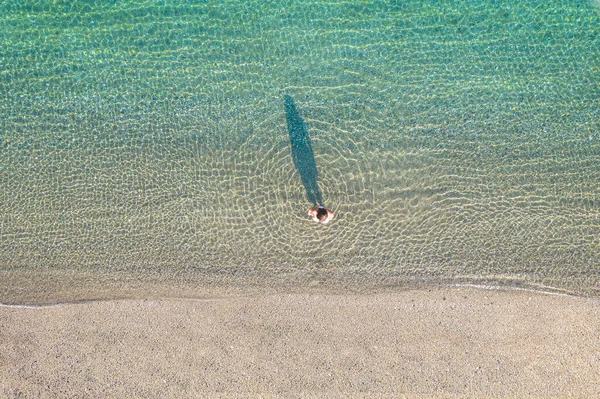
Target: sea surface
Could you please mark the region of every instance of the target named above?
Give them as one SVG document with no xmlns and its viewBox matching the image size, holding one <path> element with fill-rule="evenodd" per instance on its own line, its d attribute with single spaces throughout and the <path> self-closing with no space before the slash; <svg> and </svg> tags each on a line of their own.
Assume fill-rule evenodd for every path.
<svg viewBox="0 0 600 399">
<path fill-rule="evenodd" d="M 125 296 L 123 281 L 193 282 L 200 294 L 205 282 L 244 286 L 246 280 L 269 289 L 313 287 L 411 287 L 424 284 L 472 284 L 520 287 L 593 296 L 600 296 L 600 4 L 593 1 L 530 0 L 420 1 L 59 1 L 3 0 L 0 4 L 0 302 L 75 300 Z M 313 222 L 306 211 L 318 201 L 336 213 L 328 225 Z"/>
</svg>

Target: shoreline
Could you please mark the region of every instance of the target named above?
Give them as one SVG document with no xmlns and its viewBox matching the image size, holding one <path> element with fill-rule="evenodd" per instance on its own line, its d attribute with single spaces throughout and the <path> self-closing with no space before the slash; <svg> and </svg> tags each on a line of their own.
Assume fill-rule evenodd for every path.
<svg viewBox="0 0 600 399">
<path fill-rule="evenodd" d="M 0 305 L 30 306 L 34 307 L 61 304 L 133 299 L 143 300 L 178 299 L 198 299 L 246 296 L 250 295 L 295 294 L 354 295 L 384 293 L 395 293 L 409 290 L 450 289 L 454 287 L 470 287 L 497 290 L 512 290 L 561 295 L 584 298 L 600 299 L 600 285 L 587 281 L 587 285 L 598 285 L 596 289 L 578 290 L 555 287 L 521 279 L 492 276 L 476 278 L 443 278 L 400 276 L 393 277 L 339 274 L 306 273 L 302 272 L 272 275 L 258 274 L 253 275 L 207 274 L 190 272 L 186 273 L 173 273 L 108 271 L 94 271 L 57 269 L 41 271 L 25 270 L 0 272 Z"/>
<path fill-rule="evenodd" d="M 81 305 L 99 302 L 142 301 L 170 301 L 193 302 L 207 302 L 248 297 L 265 297 L 277 295 L 302 295 L 361 296 L 391 294 L 409 291 L 437 291 L 463 289 L 480 291 L 515 292 L 529 293 L 535 295 L 544 295 L 585 300 L 600 303 L 600 297 L 579 295 L 571 293 L 551 290 L 545 291 L 532 288 L 495 285 L 480 285 L 472 283 L 459 283 L 455 284 L 435 284 L 416 286 L 404 286 L 395 288 L 391 287 L 384 287 L 372 292 L 333 292 L 329 293 L 323 288 L 317 290 L 277 291 L 254 292 L 247 295 L 238 293 L 229 293 L 223 296 L 207 297 L 182 297 L 173 296 L 140 298 L 132 297 L 123 297 L 74 300 L 70 301 L 17 304 L 0 302 L 0 308 L 23 309 L 34 309 L 56 307 L 67 305 Z"/>
</svg>

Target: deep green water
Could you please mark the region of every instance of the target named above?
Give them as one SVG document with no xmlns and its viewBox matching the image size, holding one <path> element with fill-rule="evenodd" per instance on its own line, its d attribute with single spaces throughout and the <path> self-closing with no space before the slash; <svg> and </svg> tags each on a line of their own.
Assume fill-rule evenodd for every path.
<svg viewBox="0 0 600 399">
<path fill-rule="evenodd" d="M 600 283 L 600 8 L 587 1 L 254 1 L 183 2 L 171 1 L 13 1 L 0 2 L 0 300 L 10 301 L 15 289 L 35 292 L 42 276 L 52 271 L 115 273 L 119 276 L 159 273 L 164 279 L 203 276 L 270 277 L 269 284 L 298 285 L 332 281 L 380 285 L 424 282 L 498 284 L 599 295 Z M 292 155 L 284 101 L 284 94 L 293 98 L 299 117 L 305 122 L 318 172 L 316 180 L 324 202 L 337 216 L 326 226 L 316 224 L 305 214 L 311 204 Z M 26 271 L 30 280 L 15 278 Z"/>
</svg>

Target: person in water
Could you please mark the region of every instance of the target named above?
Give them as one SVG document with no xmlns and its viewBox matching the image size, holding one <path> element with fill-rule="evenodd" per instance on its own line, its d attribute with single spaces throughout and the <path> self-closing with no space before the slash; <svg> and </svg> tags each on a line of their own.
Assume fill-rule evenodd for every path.
<svg viewBox="0 0 600 399">
<path fill-rule="evenodd" d="M 321 205 L 316 205 L 308 210 L 308 215 L 312 217 L 315 222 L 319 222 L 325 224 L 332 220 L 334 216 L 334 212 L 328 209 Z"/>
</svg>

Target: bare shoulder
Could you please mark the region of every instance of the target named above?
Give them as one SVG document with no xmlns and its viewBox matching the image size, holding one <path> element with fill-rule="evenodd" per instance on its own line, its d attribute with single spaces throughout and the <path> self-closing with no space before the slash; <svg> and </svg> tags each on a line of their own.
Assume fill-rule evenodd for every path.
<svg viewBox="0 0 600 399">
<path fill-rule="evenodd" d="M 307 213 L 308 213 L 308 216 L 315 217 L 316 217 L 319 207 L 318 205 L 309 209 Z"/>
</svg>

